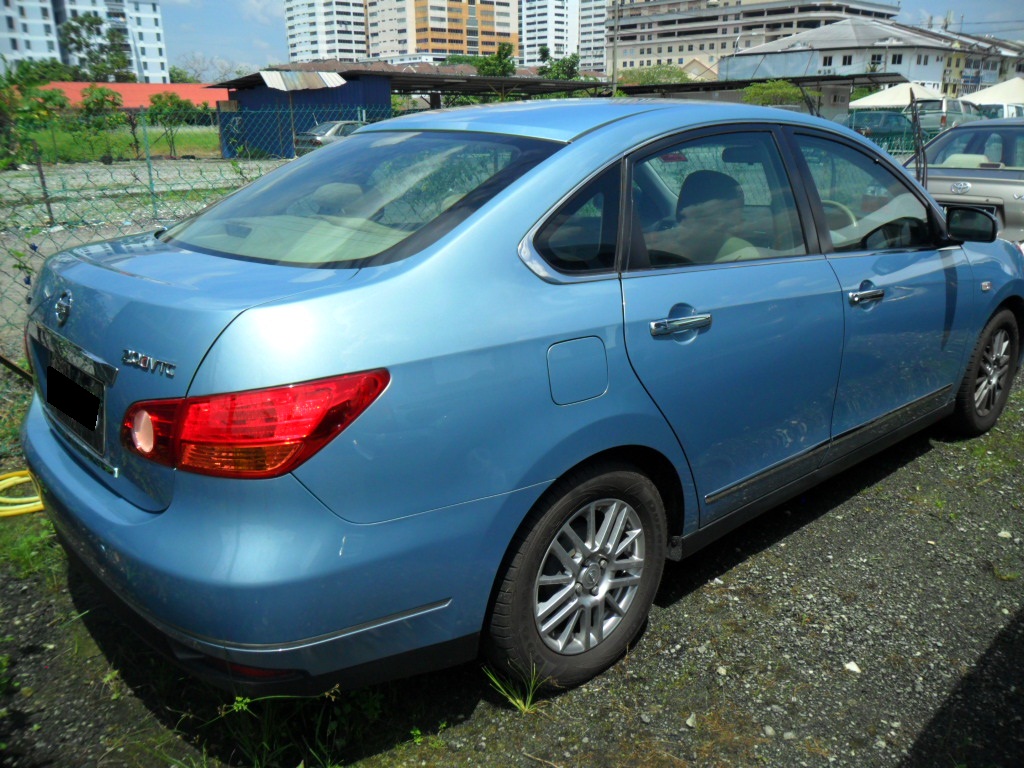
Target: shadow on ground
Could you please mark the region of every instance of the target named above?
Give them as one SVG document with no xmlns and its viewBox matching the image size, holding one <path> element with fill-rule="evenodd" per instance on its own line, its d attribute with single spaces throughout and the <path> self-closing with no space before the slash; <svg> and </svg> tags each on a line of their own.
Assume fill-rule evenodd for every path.
<svg viewBox="0 0 1024 768">
<path fill-rule="evenodd" d="M 1018 613 L 996 638 L 976 665 L 947 698 L 915 743 L 906 759 L 900 764 L 901 768 L 933 768 L 937 766 L 998 766 L 1005 768 L 1024 765 L 1024 613 Z"/>
</svg>

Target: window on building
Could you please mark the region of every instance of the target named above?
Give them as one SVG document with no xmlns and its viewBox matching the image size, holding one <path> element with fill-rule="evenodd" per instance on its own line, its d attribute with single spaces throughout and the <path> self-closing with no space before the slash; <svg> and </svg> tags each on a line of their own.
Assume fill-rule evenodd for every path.
<svg viewBox="0 0 1024 768">
<path fill-rule="evenodd" d="M 853 62 L 853 55 L 844 55 L 842 58 L 842 66 L 852 66 Z"/>
<path fill-rule="evenodd" d="M 882 66 L 883 62 L 883 54 L 878 53 L 871 54 L 870 64 L 874 67 L 878 67 Z"/>
<path fill-rule="evenodd" d="M 829 55 L 822 57 L 822 66 L 829 67 L 833 66 L 833 56 Z"/>
<path fill-rule="evenodd" d="M 891 63 L 894 65 L 901 65 L 903 60 L 903 54 L 893 54 L 891 58 Z"/>
</svg>

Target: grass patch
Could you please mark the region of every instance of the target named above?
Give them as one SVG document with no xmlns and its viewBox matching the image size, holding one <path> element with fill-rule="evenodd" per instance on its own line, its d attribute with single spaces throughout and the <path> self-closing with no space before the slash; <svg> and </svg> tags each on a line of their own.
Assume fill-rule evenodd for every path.
<svg viewBox="0 0 1024 768">
<path fill-rule="evenodd" d="M 546 702 L 536 699 L 539 693 L 548 680 L 539 676 L 536 666 L 532 666 L 529 673 L 514 673 L 512 677 L 506 678 L 496 673 L 488 667 L 484 667 L 484 672 L 490 682 L 492 687 L 517 710 L 522 714 L 533 714 L 539 711 Z"/>
<path fill-rule="evenodd" d="M 37 142 L 43 163 L 70 163 L 98 161 L 105 155 L 114 160 L 142 159 L 146 154 L 146 143 L 141 131 L 134 138 L 128 128 L 120 128 L 111 130 L 87 133 L 63 129 L 46 130 L 33 133 L 30 138 Z M 177 130 L 174 136 L 174 154 L 179 157 L 189 155 L 199 158 L 222 158 L 219 132 L 217 126 L 184 126 Z M 157 126 L 148 128 L 149 155 L 172 155 L 167 135 L 163 129 Z"/>
</svg>

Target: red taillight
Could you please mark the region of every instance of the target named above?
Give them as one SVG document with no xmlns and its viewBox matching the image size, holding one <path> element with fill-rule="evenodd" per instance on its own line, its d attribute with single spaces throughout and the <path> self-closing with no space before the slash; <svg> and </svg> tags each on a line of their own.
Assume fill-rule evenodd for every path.
<svg viewBox="0 0 1024 768">
<path fill-rule="evenodd" d="M 139 455 L 156 462 L 191 472 L 228 477 L 269 478 L 287 473 L 307 460 L 349 425 L 384 391 L 391 378 L 386 370 L 377 370 L 279 387 L 210 396 L 134 403 L 128 410 L 123 421 L 122 436 L 126 445 Z"/>
</svg>

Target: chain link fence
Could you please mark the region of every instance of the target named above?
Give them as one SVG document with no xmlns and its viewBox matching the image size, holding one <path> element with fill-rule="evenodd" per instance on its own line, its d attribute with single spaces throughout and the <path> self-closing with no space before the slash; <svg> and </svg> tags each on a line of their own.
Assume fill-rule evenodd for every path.
<svg viewBox="0 0 1024 768">
<path fill-rule="evenodd" d="M 297 135 L 333 120 L 375 121 L 391 117 L 391 109 L 371 110 L 349 107 L 323 107 L 314 109 L 219 112 L 196 108 L 177 114 L 144 111 L 119 113 L 102 121 L 78 115 L 35 124 L 23 132 L 18 164 L 0 173 L 0 359 L 23 366 L 22 338 L 32 281 L 46 256 L 77 245 L 161 228 L 193 214 L 236 189 L 294 158 Z"/>
</svg>

